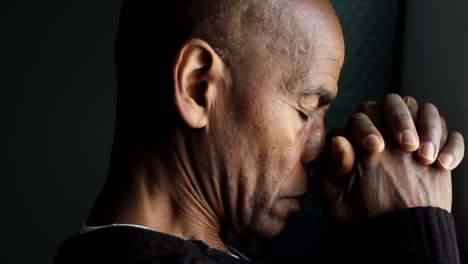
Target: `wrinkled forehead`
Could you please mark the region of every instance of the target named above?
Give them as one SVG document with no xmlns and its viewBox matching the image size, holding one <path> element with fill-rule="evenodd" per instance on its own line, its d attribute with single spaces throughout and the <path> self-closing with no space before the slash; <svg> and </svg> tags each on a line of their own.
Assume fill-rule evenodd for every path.
<svg viewBox="0 0 468 264">
<path fill-rule="evenodd" d="M 333 8 L 329 2 L 325 0 L 316 0 L 308 1 L 301 0 L 297 1 L 292 1 L 290 7 L 290 13 L 291 19 L 287 25 L 287 30 L 283 31 L 289 40 L 282 43 L 276 42 L 277 48 L 284 44 L 283 51 L 279 53 L 280 63 L 283 65 L 282 78 L 289 91 L 296 91 L 308 86 L 324 85 L 331 88 L 332 93 L 336 94 L 336 87 L 344 58 L 344 42 L 340 24 Z"/>
<path fill-rule="evenodd" d="M 293 1 L 294 29 L 297 35 L 302 36 L 295 38 L 294 49 L 303 50 L 302 55 L 297 58 L 301 63 L 308 64 L 322 64 L 324 63 L 337 64 L 329 66 L 337 66 L 340 70 L 344 60 L 344 41 L 341 26 L 334 10 L 330 2 L 326 0 L 311 0 L 307 1 Z"/>
<path fill-rule="evenodd" d="M 243 68 L 244 72 L 251 72 L 264 71 L 259 76 L 269 75 L 274 72 L 281 72 L 283 83 L 292 89 L 299 86 L 310 85 L 312 78 L 321 83 L 325 77 L 327 83 L 336 85 L 343 62 L 344 56 L 344 43 L 340 24 L 333 8 L 328 0 L 269 0 L 272 4 L 269 11 L 264 5 L 261 9 L 254 8 L 250 9 L 246 8 L 240 17 L 239 29 L 241 44 L 237 47 L 242 51 L 239 65 L 249 65 Z"/>
</svg>

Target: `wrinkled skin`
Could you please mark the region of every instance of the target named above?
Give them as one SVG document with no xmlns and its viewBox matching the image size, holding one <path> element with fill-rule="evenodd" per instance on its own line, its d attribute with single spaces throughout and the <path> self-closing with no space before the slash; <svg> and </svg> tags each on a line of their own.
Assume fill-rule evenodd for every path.
<svg viewBox="0 0 468 264">
<path fill-rule="evenodd" d="M 328 211 L 335 219 L 342 221 L 352 221 L 379 215 L 400 209 L 427 206 L 438 207 L 451 212 L 452 201 L 451 170 L 459 164 L 464 155 L 464 143 L 463 138 L 458 132 L 448 133 L 446 125 L 439 115 L 435 106 L 427 104 L 418 109 L 415 99 L 408 97 L 404 99 L 397 95 L 392 94 L 386 96 L 380 108 L 374 102 L 362 104 L 359 112 L 353 115 L 349 121 L 347 127 L 341 136 L 334 137 L 332 141 L 328 175 L 323 178 L 323 189 Z M 358 145 L 365 147 L 365 139 L 370 133 L 384 139 L 384 143 L 377 148 L 362 152 Z M 407 140 L 400 134 L 406 131 L 413 132 L 412 140 Z M 447 155 L 451 156 L 452 164 L 444 164 Z M 428 143 L 434 146 L 434 150 L 427 150 Z M 419 138 L 423 143 L 419 145 Z"/>
</svg>

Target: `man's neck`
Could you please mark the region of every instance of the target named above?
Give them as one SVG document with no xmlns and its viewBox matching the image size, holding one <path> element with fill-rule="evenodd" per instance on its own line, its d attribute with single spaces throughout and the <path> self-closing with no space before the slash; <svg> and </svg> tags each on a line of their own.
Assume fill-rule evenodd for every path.
<svg viewBox="0 0 468 264">
<path fill-rule="evenodd" d="M 87 223 L 91 226 L 119 223 L 124 224 L 132 224 L 145 226 L 160 232 L 186 239 L 200 240 L 214 248 L 225 251 L 229 251 L 225 246 L 220 237 L 220 227 L 222 208 L 217 208 L 221 201 L 212 201 L 221 195 L 210 192 L 219 189 L 208 185 L 216 183 L 207 181 L 211 178 L 206 175 L 197 175 L 188 169 L 194 167 L 187 163 L 190 159 L 183 153 L 174 149 L 163 153 L 154 153 L 136 162 L 115 161 L 111 162 L 111 169 L 106 183 L 93 208 Z"/>
</svg>

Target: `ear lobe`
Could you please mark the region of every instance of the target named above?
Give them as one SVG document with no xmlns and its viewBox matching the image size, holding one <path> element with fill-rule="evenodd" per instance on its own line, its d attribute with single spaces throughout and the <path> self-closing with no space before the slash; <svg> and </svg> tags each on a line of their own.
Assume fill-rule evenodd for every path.
<svg viewBox="0 0 468 264">
<path fill-rule="evenodd" d="M 222 74 L 219 70 L 216 64 L 222 63 L 221 60 L 210 46 L 202 40 L 198 39 L 189 39 L 179 51 L 173 68 L 174 92 L 174 98 L 177 109 L 183 121 L 189 126 L 193 128 L 200 128 L 205 127 L 208 123 L 209 111 L 213 103 L 217 88 L 219 78 L 222 78 Z"/>
</svg>

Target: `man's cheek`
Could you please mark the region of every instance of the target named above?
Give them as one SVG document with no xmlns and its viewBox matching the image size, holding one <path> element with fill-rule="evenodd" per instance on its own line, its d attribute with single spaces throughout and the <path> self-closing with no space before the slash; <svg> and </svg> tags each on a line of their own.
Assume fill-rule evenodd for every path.
<svg viewBox="0 0 468 264">
<path fill-rule="evenodd" d="M 300 153 L 299 148 L 287 148 L 279 158 L 280 159 L 277 163 L 279 166 L 279 170 L 283 173 L 289 174 L 292 171 L 297 167 L 300 162 Z"/>
</svg>

